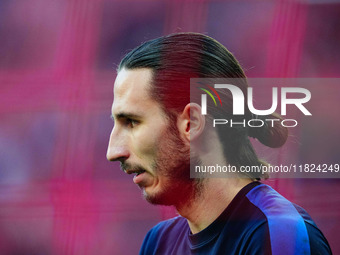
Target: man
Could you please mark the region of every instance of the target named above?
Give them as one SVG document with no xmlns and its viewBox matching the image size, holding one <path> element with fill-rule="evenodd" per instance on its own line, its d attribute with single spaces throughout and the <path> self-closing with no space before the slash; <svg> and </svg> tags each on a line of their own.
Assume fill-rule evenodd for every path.
<svg viewBox="0 0 340 255">
<path fill-rule="evenodd" d="M 139 254 L 328 254 L 332 254 L 327 241 L 310 217 L 302 208 L 289 202 L 270 187 L 257 181 L 267 176 L 261 173 L 254 173 L 231 175 L 227 178 L 190 178 L 190 164 L 209 165 L 230 165 L 236 167 L 266 164 L 257 157 L 248 137 L 253 137 L 269 147 L 281 147 L 287 139 L 287 129 L 276 123 L 273 127 L 267 124 L 257 129 L 245 128 L 241 126 L 212 128 L 211 120 L 220 116 L 238 121 L 240 117 L 248 119 L 253 117 L 248 109 L 243 116 L 233 116 L 231 94 L 225 93 L 221 95 L 223 109 L 211 112 L 211 116 L 201 114 L 202 110 L 198 100 L 190 98 L 190 78 L 218 78 L 235 79 L 235 84 L 246 94 L 247 84 L 244 72 L 235 58 L 225 47 L 210 37 L 195 33 L 179 33 L 159 38 L 146 42 L 126 55 L 119 65 L 117 77 L 114 86 L 114 99 L 112 107 L 112 114 L 115 124 L 111 134 L 106 158 L 111 161 L 120 161 L 122 169 L 128 174 L 135 174 L 133 180 L 142 190 L 144 198 L 150 203 L 175 206 L 180 216 L 160 223 L 148 232 Z"/>
</svg>

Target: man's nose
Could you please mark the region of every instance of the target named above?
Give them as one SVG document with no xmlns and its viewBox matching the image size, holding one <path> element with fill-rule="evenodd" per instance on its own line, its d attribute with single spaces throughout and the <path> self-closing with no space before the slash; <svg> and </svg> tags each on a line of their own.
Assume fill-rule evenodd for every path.
<svg viewBox="0 0 340 255">
<path fill-rule="evenodd" d="M 126 143 L 124 137 L 120 137 L 116 134 L 114 130 L 112 130 L 109 142 L 106 156 L 108 161 L 123 161 L 127 159 L 130 156 L 128 148 Z"/>
</svg>

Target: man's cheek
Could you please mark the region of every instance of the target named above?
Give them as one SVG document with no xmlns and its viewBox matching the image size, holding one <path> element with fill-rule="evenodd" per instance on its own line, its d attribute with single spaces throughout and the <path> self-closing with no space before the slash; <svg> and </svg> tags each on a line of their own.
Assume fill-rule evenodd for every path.
<svg viewBox="0 0 340 255">
<path fill-rule="evenodd" d="M 135 139 L 136 143 L 135 144 L 134 149 L 136 153 L 139 158 L 144 159 L 151 157 L 155 155 L 157 151 L 158 143 L 154 141 L 154 140 L 152 135 L 148 136 L 146 135 L 144 135 L 139 138 L 137 138 Z"/>
</svg>

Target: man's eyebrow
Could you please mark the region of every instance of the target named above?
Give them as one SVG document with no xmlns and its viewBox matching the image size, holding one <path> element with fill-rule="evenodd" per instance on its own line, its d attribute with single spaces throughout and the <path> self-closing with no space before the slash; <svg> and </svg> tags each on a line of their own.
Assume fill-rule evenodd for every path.
<svg viewBox="0 0 340 255">
<path fill-rule="evenodd" d="M 141 116 L 137 114 L 125 112 L 120 112 L 122 113 L 118 113 L 113 115 L 111 113 L 111 118 L 114 119 L 121 119 L 125 118 L 132 119 L 137 119 L 141 118 Z"/>
</svg>

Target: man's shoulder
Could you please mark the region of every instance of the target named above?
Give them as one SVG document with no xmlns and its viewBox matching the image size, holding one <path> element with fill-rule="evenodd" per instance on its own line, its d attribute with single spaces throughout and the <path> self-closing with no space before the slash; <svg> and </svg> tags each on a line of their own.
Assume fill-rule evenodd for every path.
<svg viewBox="0 0 340 255">
<path fill-rule="evenodd" d="M 268 185 L 262 184 L 252 189 L 246 196 L 250 202 L 258 208 L 261 213 L 265 216 L 265 222 L 259 229 L 265 230 L 269 235 L 272 250 L 273 254 L 278 254 L 282 251 L 283 247 L 292 254 L 302 254 L 306 253 L 317 254 L 321 251 L 325 254 L 331 254 L 329 246 L 325 237 L 305 209 L 289 201 Z"/>
<path fill-rule="evenodd" d="M 166 220 L 160 222 L 152 228 L 149 232 L 155 233 L 159 235 L 162 234 L 168 233 L 174 231 L 181 230 L 184 228 L 188 227 L 187 221 L 184 217 L 180 216 L 176 216 L 176 217 Z"/>
<path fill-rule="evenodd" d="M 278 218 L 287 218 L 291 219 L 296 217 L 298 218 L 302 217 L 302 218 L 307 220 L 312 221 L 312 220 L 308 213 L 301 207 L 293 203 L 284 197 L 271 187 L 271 186 L 264 184 L 260 184 L 248 192 L 246 196 L 251 203 L 259 209 L 265 214 L 267 218 L 273 219 Z"/>
<path fill-rule="evenodd" d="M 189 227 L 186 219 L 181 216 L 179 216 L 160 222 L 152 228 L 149 231 L 144 239 L 141 249 L 140 254 L 155 254 L 157 251 L 166 254 L 162 251 L 171 244 L 175 243 L 178 238 L 182 235 L 183 237 L 189 231 Z"/>
<path fill-rule="evenodd" d="M 307 212 L 301 207 L 293 203 L 284 197 L 271 187 L 265 184 L 261 184 L 252 189 L 246 196 L 251 204 L 255 206 L 259 210 L 261 215 L 263 215 L 266 223 L 270 230 L 271 236 L 276 235 L 281 237 L 285 233 L 289 236 L 291 236 L 291 233 L 304 233 L 307 235 L 306 223 L 315 227 L 316 227 L 315 223 Z"/>
</svg>

